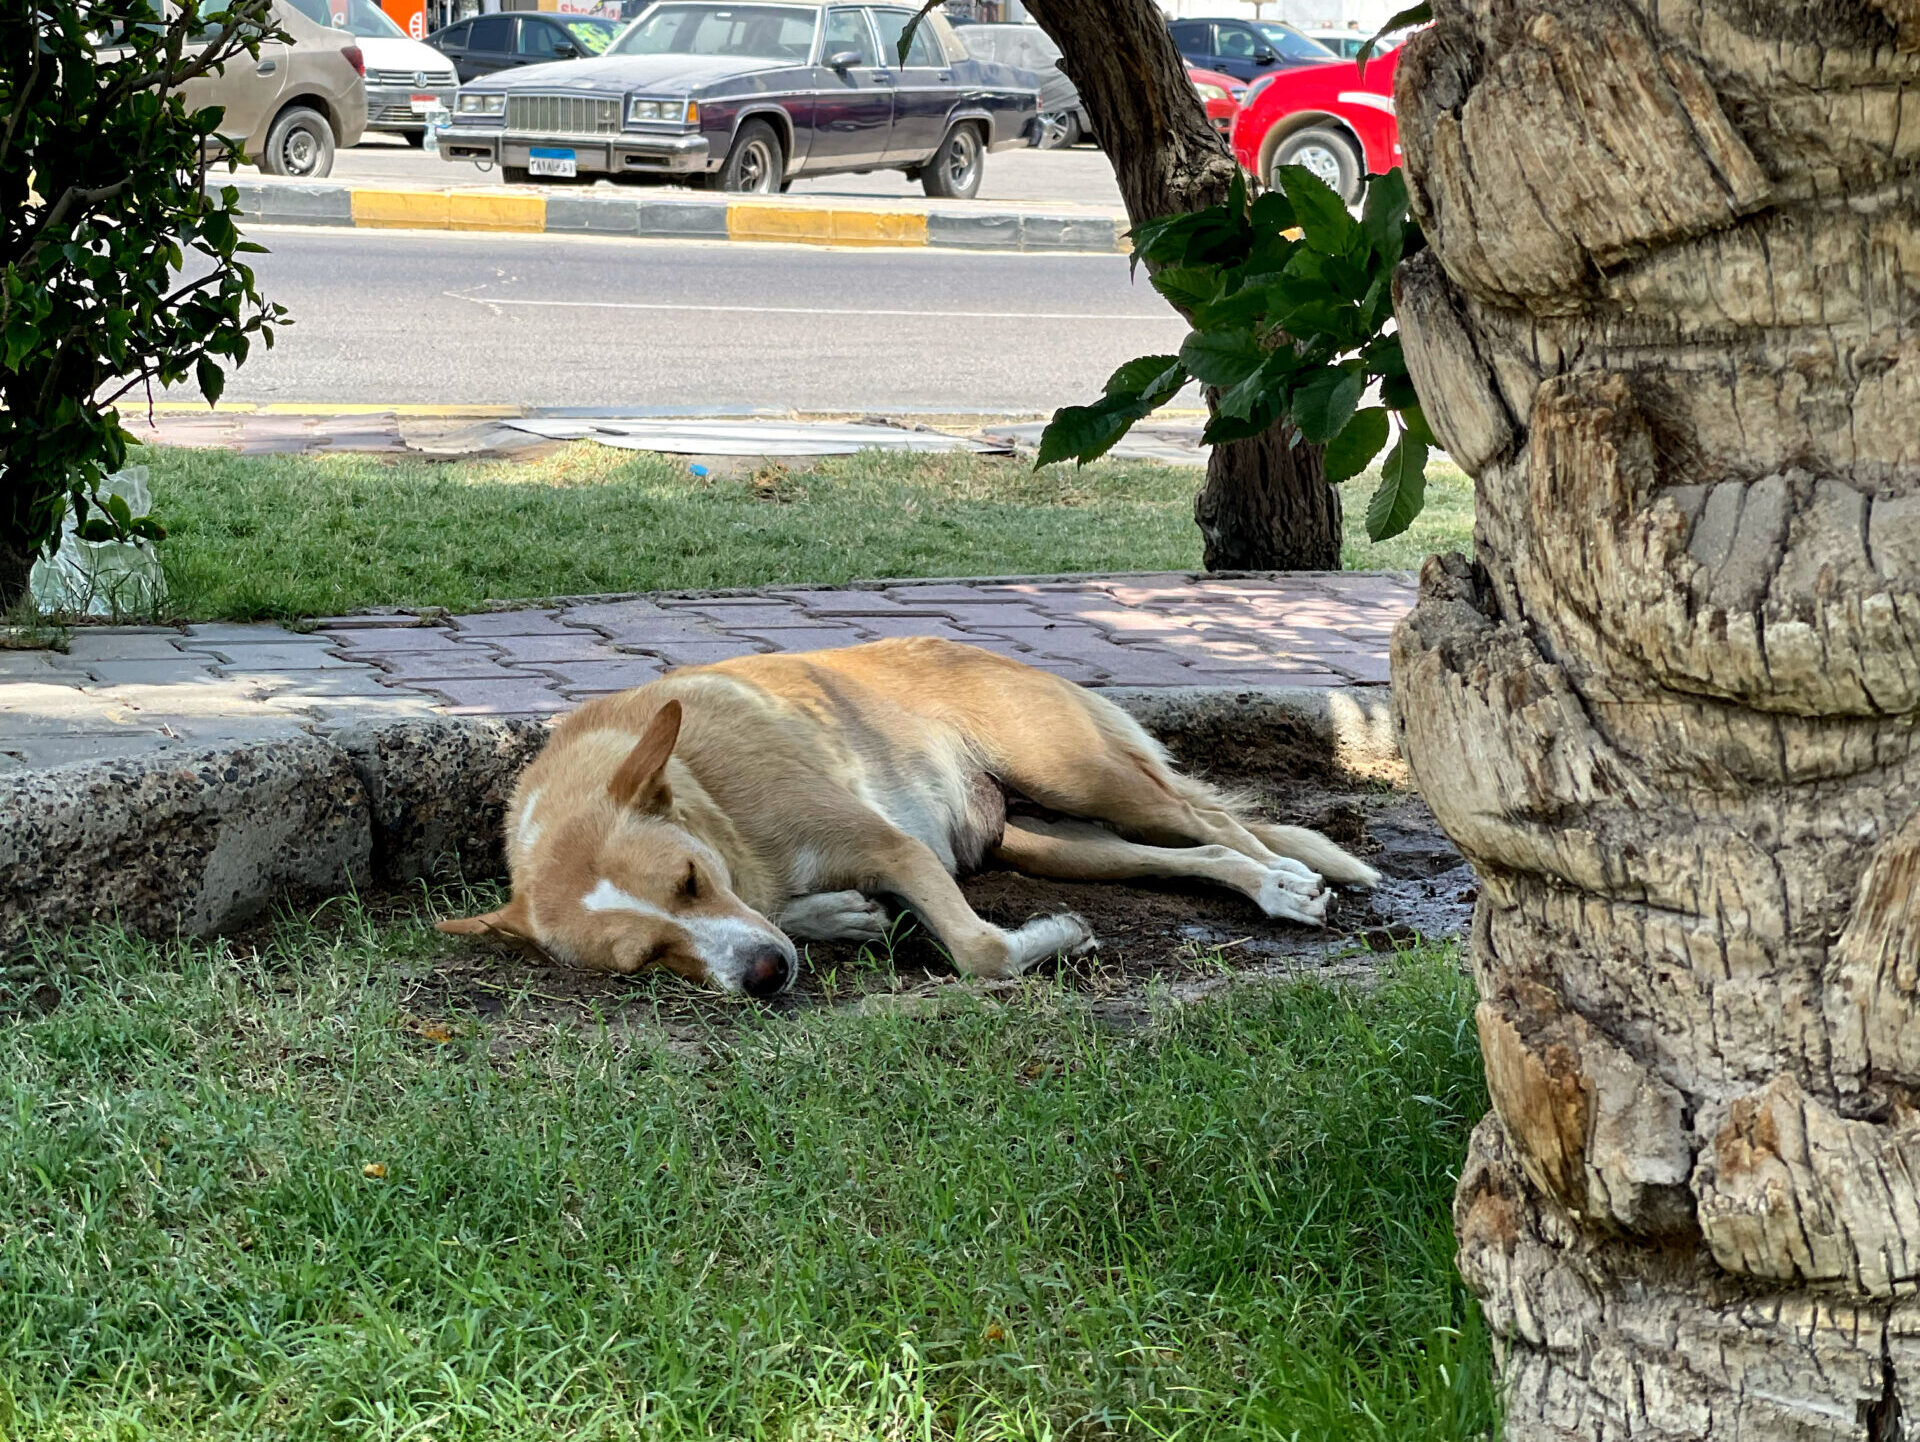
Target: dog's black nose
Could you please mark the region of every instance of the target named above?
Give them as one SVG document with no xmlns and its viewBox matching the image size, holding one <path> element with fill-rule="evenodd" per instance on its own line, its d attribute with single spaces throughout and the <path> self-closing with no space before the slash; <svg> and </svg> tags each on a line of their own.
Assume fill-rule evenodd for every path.
<svg viewBox="0 0 1920 1442">
<path fill-rule="evenodd" d="M 742 980 L 743 991 L 757 998 L 771 997 L 783 990 L 789 979 L 789 962 L 783 951 L 769 947 L 750 958 L 744 970 Z"/>
</svg>

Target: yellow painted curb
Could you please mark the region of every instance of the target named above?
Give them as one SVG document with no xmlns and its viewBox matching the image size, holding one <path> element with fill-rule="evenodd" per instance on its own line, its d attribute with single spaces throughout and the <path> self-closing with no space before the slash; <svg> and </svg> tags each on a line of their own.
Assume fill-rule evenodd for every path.
<svg viewBox="0 0 1920 1442">
<path fill-rule="evenodd" d="M 450 195 L 444 191 L 420 191 L 353 189 L 350 193 L 353 222 L 356 227 L 375 228 L 449 229 Z"/>
<path fill-rule="evenodd" d="M 729 240 L 825 245 L 923 247 L 929 244 L 926 213 L 821 209 L 735 202 L 726 208 Z"/>
<path fill-rule="evenodd" d="M 535 194 L 494 193 L 486 191 L 457 191 L 450 196 L 449 228 L 459 231 L 519 231 L 544 232 L 546 228 L 546 196 Z"/>
<path fill-rule="evenodd" d="M 514 418 L 524 414 L 524 407 L 508 405 L 461 404 L 295 403 L 261 403 L 257 408 L 259 414 L 290 416 L 311 416 L 392 415 L 419 418 L 455 418 L 459 419 Z"/>
<path fill-rule="evenodd" d="M 204 415 L 209 414 L 254 414 L 260 409 L 256 403 L 244 402 L 220 402 L 210 407 L 206 402 L 156 401 L 149 404 L 126 407 L 126 413 L 138 417 L 149 410 L 153 413 L 169 415 L 182 414 Z"/>
</svg>

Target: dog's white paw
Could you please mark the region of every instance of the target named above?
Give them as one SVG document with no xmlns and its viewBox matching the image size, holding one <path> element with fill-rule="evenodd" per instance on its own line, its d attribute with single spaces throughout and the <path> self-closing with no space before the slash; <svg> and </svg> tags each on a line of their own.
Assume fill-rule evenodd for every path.
<svg viewBox="0 0 1920 1442">
<path fill-rule="evenodd" d="M 1322 925 L 1331 897 L 1320 876 L 1296 862 L 1282 858 L 1280 864 L 1269 870 L 1262 882 L 1256 902 L 1269 917 L 1292 920 L 1315 926 Z"/>
<path fill-rule="evenodd" d="M 887 934 L 890 918 L 883 907 L 856 890 L 830 893 L 819 893 L 795 899 L 779 914 L 778 925 L 791 938 L 814 941 L 866 942 L 879 940 Z"/>
<path fill-rule="evenodd" d="M 1023 971 L 1040 961 L 1057 955 L 1082 956 L 1098 947 L 1089 922 L 1077 914 L 1061 913 L 1031 920 L 1010 934 L 1008 938 L 1014 966 Z"/>
</svg>

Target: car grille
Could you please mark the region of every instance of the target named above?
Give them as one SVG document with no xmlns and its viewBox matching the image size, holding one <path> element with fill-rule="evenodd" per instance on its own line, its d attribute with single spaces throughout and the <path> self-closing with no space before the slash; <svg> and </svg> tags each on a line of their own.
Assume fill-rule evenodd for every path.
<svg viewBox="0 0 1920 1442">
<path fill-rule="evenodd" d="M 424 124 L 424 117 L 414 112 L 409 105 L 391 105 L 380 107 L 369 105 L 368 123 L 372 125 L 389 124 Z"/>
<path fill-rule="evenodd" d="M 621 100 L 566 96 L 510 95 L 507 100 L 506 130 L 526 134 L 576 135 L 580 134 L 613 135 L 621 131 Z"/>
<path fill-rule="evenodd" d="M 384 70 L 369 68 L 364 76 L 367 86 L 416 86 L 416 70 Z M 452 70 L 437 72 L 425 72 L 424 86 L 432 87 L 451 87 L 457 85 L 457 78 Z"/>
</svg>

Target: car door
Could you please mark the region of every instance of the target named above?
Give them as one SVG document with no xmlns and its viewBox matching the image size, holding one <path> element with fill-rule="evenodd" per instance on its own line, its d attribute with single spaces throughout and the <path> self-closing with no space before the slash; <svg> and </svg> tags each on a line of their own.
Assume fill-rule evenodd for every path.
<svg viewBox="0 0 1920 1442">
<path fill-rule="evenodd" d="M 189 110 L 218 105 L 225 111 L 217 132 L 242 144 L 259 132 L 278 109 L 278 100 L 286 85 L 291 64 L 291 46 L 281 41 L 262 41 L 256 58 L 242 52 L 227 60 L 219 72 L 189 81 L 180 88 Z M 199 46 L 211 43 L 220 34 L 218 23 L 204 26 L 190 38 L 190 45 Z"/>
<path fill-rule="evenodd" d="M 822 78 L 816 102 L 814 137 L 807 161 L 808 172 L 853 169 L 879 165 L 887 151 L 898 82 L 894 68 L 882 66 L 867 10 L 855 7 L 837 7 L 827 11 L 818 71 Z M 844 61 L 839 67 L 829 63 L 837 57 Z"/>
<path fill-rule="evenodd" d="M 1186 61 L 1203 68 L 1216 68 L 1212 28 L 1211 24 L 1204 21 L 1181 21 L 1172 23 L 1169 28 L 1177 48 Z"/>
<path fill-rule="evenodd" d="M 1214 22 L 1214 62 L 1209 68 L 1215 68 L 1240 79 L 1250 81 L 1270 72 L 1277 62 L 1277 57 L 1270 44 L 1250 26 L 1235 22 Z"/>
<path fill-rule="evenodd" d="M 473 22 L 469 20 L 459 22 L 428 36 L 425 43 L 447 57 L 453 63 L 457 76 L 465 78 L 464 62 L 469 34 Z"/>
<path fill-rule="evenodd" d="M 476 17 L 472 23 L 465 54 L 455 60 L 462 83 L 509 68 L 515 60 L 514 50 L 516 18 L 511 15 L 495 14 Z"/>
<path fill-rule="evenodd" d="M 523 16 L 518 21 L 518 34 L 514 60 L 516 65 L 539 64 L 578 57 L 578 49 L 571 37 L 558 25 L 545 19 Z"/>
<path fill-rule="evenodd" d="M 945 136 L 948 120 L 958 94 L 951 66 L 940 49 L 931 23 L 925 19 L 915 28 L 904 66 L 899 64 L 899 42 L 915 12 L 877 7 L 873 12 L 882 66 L 898 65 L 890 139 L 883 156 L 889 164 L 923 161 L 931 157 Z"/>
</svg>

